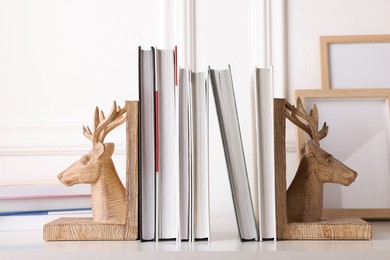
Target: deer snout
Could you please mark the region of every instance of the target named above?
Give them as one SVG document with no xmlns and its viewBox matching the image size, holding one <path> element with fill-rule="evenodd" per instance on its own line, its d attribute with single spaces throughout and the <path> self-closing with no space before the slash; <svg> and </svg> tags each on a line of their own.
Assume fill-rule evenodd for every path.
<svg viewBox="0 0 390 260">
<path fill-rule="evenodd" d="M 350 185 L 350 184 L 354 182 L 357 176 L 357 172 L 353 171 L 350 171 L 352 172 L 348 175 L 350 176 L 347 176 L 345 180 L 345 184 L 343 185 L 348 186 Z"/>
<path fill-rule="evenodd" d="M 71 186 L 75 184 L 74 183 L 71 179 L 67 178 L 64 177 L 64 172 L 61 172 L 61 173 L 57 175 L 57 177 L 61 183 L 62 183 L 67 186 Z"/>
</svg>

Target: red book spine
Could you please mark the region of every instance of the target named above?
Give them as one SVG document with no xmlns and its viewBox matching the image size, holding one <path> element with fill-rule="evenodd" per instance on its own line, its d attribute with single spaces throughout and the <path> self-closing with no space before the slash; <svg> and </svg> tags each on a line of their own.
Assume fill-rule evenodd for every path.
<svg viewBox="0 0 390 260">
<path fill-rule="evenodd" d="M 174 51 L 174 61 L 175 71 L 174 69 L 175 73 L 175 85 L 178 86 L 178 62 L 177 64 L 178 59 L 177 58 L 178 54 L 177 50 L 177 46 L 175 46 Z"/>
</svg>

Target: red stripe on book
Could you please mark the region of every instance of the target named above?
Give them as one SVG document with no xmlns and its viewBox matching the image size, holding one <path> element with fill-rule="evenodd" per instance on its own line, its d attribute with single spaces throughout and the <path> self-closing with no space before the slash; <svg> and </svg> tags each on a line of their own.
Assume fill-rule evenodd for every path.
<svg viewBox="0 0 390 260">
<path fill-rule="evenodd" d="M 177 50 L 177 46 L 175 46 L 174 53 L 174 62 L 175 66 L 174 64 L 175 68 L 175 85 L 178 86 L 178 67 L 177 60 L 178 60 L 177 58 L 178 54 Z"/>
</svg>

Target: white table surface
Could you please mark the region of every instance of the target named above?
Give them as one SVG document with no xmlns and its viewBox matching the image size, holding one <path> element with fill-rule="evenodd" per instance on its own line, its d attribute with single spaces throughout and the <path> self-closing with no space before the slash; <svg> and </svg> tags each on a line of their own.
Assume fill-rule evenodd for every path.
<svg viewBox="0 0 390 260">
<path fill-rule="evenodd" d="M 42 229 L 24 230 L 0 231 L 0 259 L 53 259 L 57 260 L 64 259 L 113 259 L 195 259 L 199 260 L 208 259 L 284 259 L 309 259 L 313 260 L 330 259 L 345 259 L 349 260 L 364 259 L 390 259 L 390 222 L 372 222 L 373 232 L 373 239 L 366 241 L 295 241 L 239 242 L 237 231 L 234 221 L 220 221 L 212 226 L 212 236 L 210 242 L 161 242 L 157 243 L 153 242 L 125 241 L 71 241 L 51 242 L 43 241 Z"/>
</svg>

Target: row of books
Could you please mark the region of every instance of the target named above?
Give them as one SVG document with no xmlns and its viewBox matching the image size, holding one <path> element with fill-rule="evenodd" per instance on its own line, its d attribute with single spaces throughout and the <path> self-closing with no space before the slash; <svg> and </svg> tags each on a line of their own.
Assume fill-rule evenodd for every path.
<svg viewBox="0 0 390 260">
<path fill-rule="evenodd" d="M 208 72 L 193 72 L 187 68 L 177 68 L 177 49 L 164 50 L 153 47 L 145 50 L 139 47 L 140 151 L 139 177 L 140 217 L 139 233 L 141 241 L 175 240 L 184 241 L 206 240 L 210 239 L 209 202 L 209 88 L 210 84 L 213 91 L 223 144 L 239 233 L 242 241 L 276 239 L 274 175 L 273 106 L 272 69 L 256 69 L 256 123 L 258 155 L 258 202 L 254 206 L 251 194 L 236 105 L 231 68 L 223 70 L 216 70 L 209 68 Z"/>
<path fill-rule="evenodd" d="M 255 110 L 256 124 L 257 170 L 256 176 L 258 181 L 256 185 L 257 189 L 257 200 L 252 200 L 244 151 L 243 147 L 235 97 L 232 74 L 230 66 L 224 70 L 217 70 L 209 69 L 211 81 L 223 144 L 235 211 L 239 234 L 242 241 L 251 241 L 276 240 L 275 179 L 274 150 L 274 111 L 273 82 L 273 73 L 272 68 L 256 68 L 255 73 L 256 84 L 255 91 L 256 112 Z M 259 202 L 254 205 L 253 201 Z"/>
<path fill-rule="evenodd" d="M 162 50 L 153 48 L 146 50 L 139 48 L 139 66 L 140 134 L 140 214 L 140 241 L 177 240 L 188 240 L 209 239 L 209 205 L 208 162 L 208 101 L 209 85 L 206 73 L 196 73 L 186 69 L 177 70 L 176 50 Z"/>
</svg>

